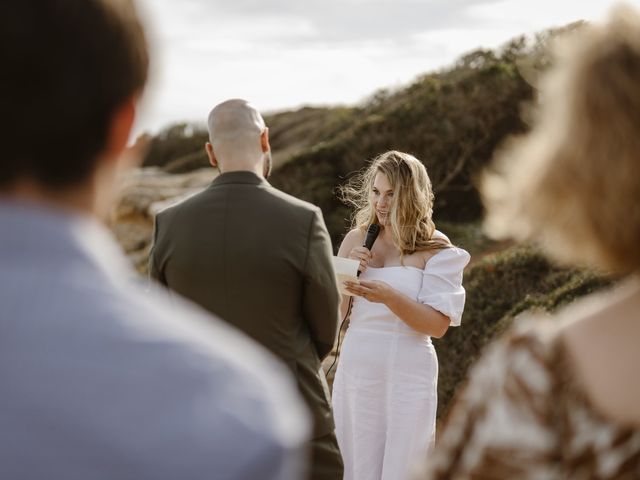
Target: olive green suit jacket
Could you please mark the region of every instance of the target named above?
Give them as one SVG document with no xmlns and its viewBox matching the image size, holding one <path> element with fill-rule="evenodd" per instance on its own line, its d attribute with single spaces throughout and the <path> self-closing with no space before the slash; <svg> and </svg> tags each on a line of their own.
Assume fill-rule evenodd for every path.
<svg viewBox="0 0 640 480">
<path fill-rule="evenodd" d="M 156 218 L 153 248 L 150 257 L 150 276 L 242 330 L 269 349 L 286 363 L 297 378 L 300 390 L 314 416 L 314 438 L 325 435 L 334 430 L 329 391 L 320 361 L 331 351 L 337 334 L 339 294 L 332 264 L 331 242 L 319 208 L 288 195 L 274 188 L 264 179 L 250 171 L 222 173 L 202 192 L 158 214 Z"/>
</svg>

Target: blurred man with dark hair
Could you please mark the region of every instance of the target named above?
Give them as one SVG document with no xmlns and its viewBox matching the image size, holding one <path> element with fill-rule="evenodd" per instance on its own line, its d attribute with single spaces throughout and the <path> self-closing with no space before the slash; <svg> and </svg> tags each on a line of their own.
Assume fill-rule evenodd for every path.
<svg viewBox="0 0 640 480">
<path fill-rule="evenodd" d="M 309 434 L 307 414 L 285 370 L 265 350 L 197 308 L 138 290 L 122 254 L 97 218 L 108 210 L 118 171 L 131 159 L 123 154 L 134 118 L 136 102 L 145 85 L 148 67 L 147 46 L 135 9 L 129 0 L 4 0 L 0 6 L 0 106 L 0 138 L 3 151 L 0 160 L 0 378 L 0 478 L 105 479 L 205 479 L 295 479 L 304 474 L 304 446 Z"/>
</svg>

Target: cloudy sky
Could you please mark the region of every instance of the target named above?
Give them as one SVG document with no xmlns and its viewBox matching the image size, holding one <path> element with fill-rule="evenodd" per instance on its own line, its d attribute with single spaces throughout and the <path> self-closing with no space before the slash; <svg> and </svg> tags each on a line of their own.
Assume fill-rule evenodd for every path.
<svg viewBox="0 0 640 480">
<path fill-rule="evenodd" d="M 314 105 L 355 104 L 380 88 L 404 86 L 418 75 L 450 64 L 461 54 L 477 47 L 495 47 L 522 33 L 529 33 L 581 19 L 594 20 L 601 19 L 613 2 L 608 0 L 182 0 L 138 0 L 149 30 L 154 64 L 151 82 L 136 125 L 136 132 L 155 132 L 171 123 L 182 121 L 203 122 L 212 106 L 228 98 L 239 97 L 248 99 L 264 112 Z M 640 0 L 627 1 L 640 9 Z"/>
</svg>

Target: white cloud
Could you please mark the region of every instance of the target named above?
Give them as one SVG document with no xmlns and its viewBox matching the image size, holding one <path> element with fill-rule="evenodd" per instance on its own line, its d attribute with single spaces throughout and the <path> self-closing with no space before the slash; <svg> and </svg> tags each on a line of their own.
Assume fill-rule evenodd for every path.
<svg viewBox="0 0 640 480">
<path fill-rule="evenodd" d="M 149 130 L 155 131 L 174 121 L 203 121 L 212 105 L 231 97 L 245 97 L 264 110 L 274 110 L 308 104 L 354 103 L 383 87 L 393 87 L 410 82 L 415 76 L 451 63 L 462 53 L 481 46 L 493 48 L 515 36 L 569 23 L 576 20 L 598 18 L 612 3 L 607 0 L 586 0 L 580 3 L 548 0 L 274 0 L 266 2 L 262 0 L 142 0 L 151 31 L 155 66 L 151 86 L 136 127 L 136 131 Z M 639 7 L 640 0 L 632 2 Z"/>
</svg>

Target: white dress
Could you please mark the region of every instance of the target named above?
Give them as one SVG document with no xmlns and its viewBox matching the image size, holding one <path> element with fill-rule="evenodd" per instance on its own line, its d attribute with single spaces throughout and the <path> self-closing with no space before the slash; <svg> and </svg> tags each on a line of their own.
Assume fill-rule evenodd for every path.
<svg viewBox="0 0 640 480">
<path fill-rule="evenodd" d="M 360 297 L 354 297 L 349 329 L 346 334 L 335 377 L 333 391 L 333 404 L 337 438 L 345 465 L 344 480 L 403 480 L 409 478 L 413 463 L 423 458 L 434 439 L 437 402 L 438 361 L 431 338 L 412 329 L 396 316 L 383 304 L 370 302 Z M 470 255 L 462 249 L 452 247 L 440 251 L 429 259 L 424 270 L 413 267 L 397 266 L 378 268 L 370 267 L 361 275 L 361 279 L 383 281 L 410 298 L 431 306 L 451 318 L 451 326 L 460 324 L 466 294 L 462 285 L 462 273 Z"/>
</svg>

